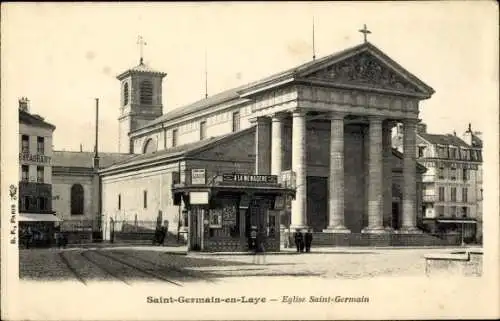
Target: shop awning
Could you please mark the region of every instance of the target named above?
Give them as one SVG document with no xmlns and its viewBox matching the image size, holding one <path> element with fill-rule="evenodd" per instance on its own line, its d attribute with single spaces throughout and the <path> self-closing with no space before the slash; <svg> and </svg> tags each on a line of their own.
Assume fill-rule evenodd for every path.
<svg viewBox="0 0 500 321">
<path fill-rule="evenodd" d="M 463 224 L 461 223 L 468 224 L 476 224 L 476 221 L 474 220 L 462 220 L 456 219 L 458 220 L 437 220 L 437 222 L 442 223 L 458 223 Z"/>
<path fill-rule="evenodd" d="M 19 221 L 24 222 L 58 222 L 63 221 L 60 219 L 56 216 L 52 214 L 48 214 L 30 213 L 21 213 L 19 216 Z"/>
</svg>

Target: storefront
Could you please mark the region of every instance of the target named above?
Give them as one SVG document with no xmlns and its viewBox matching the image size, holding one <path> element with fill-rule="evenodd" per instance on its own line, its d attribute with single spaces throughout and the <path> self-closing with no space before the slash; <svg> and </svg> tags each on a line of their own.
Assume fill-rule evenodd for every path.
<svg viewBox="0 0 500 321">
<path fill-rule="evenodd" d="M 46 247 L 54 244 L 54 234 L 61 220 L 54 214 L 30 213 L 20 213 L 19 218 L 19 233 L 20 245 L 23 247 Z"/>
<path fill-rule="evenodd" d="M 284 209 L 287 198 L 294 197 L 294 190 L 282 187 L 278 182 L 277 176 L 266 175 L 228 174 L 218 175 L 209 182 L 206 182 L 204 171 L 192 169 L 190 182 L 186 184 L 175 184 L 172 189 L 175 205 L 185 204 L 189 231 L 188 240 L 188 250 L 193 251 L 220 252 L 235 252 L 252 250 L 250 243 L 251 232 L 255 230 L 263 242 L 266 251 L 280 251 L 280 217 Z"/>
</svg>

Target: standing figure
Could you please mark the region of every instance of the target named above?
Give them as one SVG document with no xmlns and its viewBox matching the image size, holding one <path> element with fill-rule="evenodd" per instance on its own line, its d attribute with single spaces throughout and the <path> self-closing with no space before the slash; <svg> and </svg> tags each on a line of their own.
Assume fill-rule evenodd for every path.
<svg viewBox="0 0 500 321">
<path fill-rule="evenodd" d="M 310 252 L 312 240 L 313 239 L 312 230 L 313 229 L 308 229 L 306 233 L 305 234 L 305 246 L 306 252 Z"/>
<path fill-rule="evenodd" d="M 250 231 L 249 244 L 249 249 L 255 252 L 256 253 L 255 251 L 257 247 L 256 245 L 257 239 L 257 228 L 256 226 L 252 226 Z"/>
<path fill-rule="evenodd" d="M 256 239 L 256 252 L 255 250 L 256 258 L 256 263 L 258 264 L 264 263 L 265 263 L 265 244 L 263 235 L 260 233 L 258 233 Z"/>
<path fill-rule="evenodd" d="M 159 245 L 160 236 L 161 230 L 160 232 L 160 228 L 158 225 L 155 230 L 152 242 L 152 245 Z"/>
<path fill-rule="evenodd" d="M 298 253 L 302 252 L 303 244 L 303 236 L 302 232 L 298 229 L 297 228 L 294 234 L 294 239 L 297 251 Z"/>
<path fill-rule="evenodd" d="M 305 252 L 305 234 L 304 236 L 305 232 L 304 234 L 302 231 L 300 232 L 302 237 L 301 238 L 300 247 L 300 251 L 301 253 Z"/>
<path fill-rule="evenodd" d="M 164 245 L 165 240 L 167 235 L 167 228 L 166 226 L 162 226 L 161 229 L 161 234 L 160 245 Z"/>
</svg>

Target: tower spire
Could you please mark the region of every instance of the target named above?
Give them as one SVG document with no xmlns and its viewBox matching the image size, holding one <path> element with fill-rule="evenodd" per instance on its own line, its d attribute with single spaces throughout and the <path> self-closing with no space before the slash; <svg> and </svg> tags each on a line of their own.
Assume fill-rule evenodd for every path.
<svg viewBox="0 0 500 321">
<path fill-rule="evenodd" d="M 141 35 L 138 36 L 137 45 L 139 46 L 140 54 L 140 64 L 143 64 L 143 49 L 146 44 L 147 46 L 147 43 L 146 43 Z"/>
<path fill-rule="evenodd" d="M 313 15 L 312 22 L 312 45 L 313 55 L 313 59 L 314 61 L 316 57 L 315 46 L 315 24 L 314 17 Z"/>
</svg>

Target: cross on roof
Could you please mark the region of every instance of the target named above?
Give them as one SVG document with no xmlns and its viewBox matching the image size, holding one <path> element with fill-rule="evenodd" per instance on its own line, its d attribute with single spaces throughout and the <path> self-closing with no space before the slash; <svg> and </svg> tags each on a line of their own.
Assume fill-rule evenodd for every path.
<svg viewBox="0 0 500 321">
<path fill-rule="evenodd" d="M 142 36 L 139 35 L 138 37 L 137 44 L 139 45 L 140 53 L 140 64 L 143 64 L 143 47 L 148 44 L 144 41 L 144 40 Z"/>
<path fill-rule="evenodd" d="M 357 30 L 361 33 L 363 33 L 364 39 L 365 44 L 367 41 L 367 34 L 371 34 L 371 31 L 367 29 L 367 27 L 365 23 L 363 29 Z"/>
</svg>

